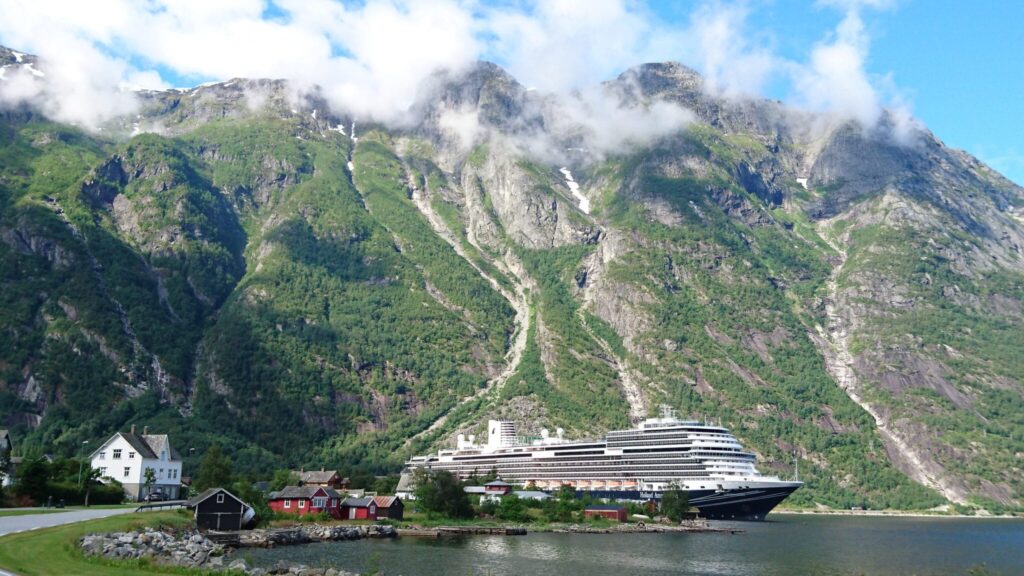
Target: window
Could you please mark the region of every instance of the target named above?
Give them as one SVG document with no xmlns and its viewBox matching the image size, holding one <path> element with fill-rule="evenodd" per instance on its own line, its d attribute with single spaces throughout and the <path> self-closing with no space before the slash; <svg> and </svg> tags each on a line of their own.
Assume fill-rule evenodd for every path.
<svg viewBox="0 0 1024 576">
<path fill-rule="evenodd" d="M 167 459 L 166 454 L 167 454 L 166 451 L 161 451 L 161 455 L 160 458 L 161 460 L 165 460 Z"/>
<path fill-rule="evenodd" d="M 216 499 L 216 503 L 220 504 L 224 503 L 225 495 L 222 493 L 218 493 Z"/>
<path fill-rule="evenodd" d="M 333 498 L 331 498 L 330 501 L 330 506 L 332 507 L 336 507 L 336 503 L 337 499 Z"/>
<path fill-rule="evenodd" d="M 313 499 L 312 506 L 316 508 L 322 508 L 326 507 L 327 499 L 326 497 L 315 497 Z"/>
<path fill-rule="evenodd" d="M 105 451 L 100 451 L 98 456 L 100 460 L 104 460 L 105 458 Z"/>
<path fill-rule="evenodd" d="M 113 452 L 113 459 L 121 459 L 122 450 L 120 449 L 114 449 Z"/>
<path fill-rule="evenodd" d="M 291 500 L 286 499 L 285 501 L 284 499 L 284 506 L 282 506 L 286 509 L 291 508 Z"/>
<path fill-rule="evenodd" d="M 131 468 L 129 467 L 124 467 L 123 472 L 123 476 L 125 477 L 129 477 Z"/>
<path fill-rule="evenodd" d="M 161 468 L 160 470 L 159 468 L 159 477 L 164 477 L 165 469 Z"/>
<path fill-rule="evenodd" d="M 128 456 L 129 459 L 134 459 L 136 454 L 136 452 L 134 451 L 129 451 Z"/>
<path fill-rule="evenodd" d="M 298 503 L 298 508 L 305 508 L 305 501 L 303 500 L 299 500 Z"/>
</svg>

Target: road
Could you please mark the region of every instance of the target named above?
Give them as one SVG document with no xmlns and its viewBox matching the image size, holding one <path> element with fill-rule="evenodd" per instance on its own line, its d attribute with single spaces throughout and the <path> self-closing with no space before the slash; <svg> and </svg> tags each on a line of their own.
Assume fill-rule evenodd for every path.
<svg viewBox="0 0 1024 576">
<path fill-rule="evenodd" d="M 88 509 L 54 513 L 13 516 L 0 517 L 0 536 L 19 532 L 89 520 L 133 512 L 136 508 L 107 508 L 103 509 Z"/>
</svg>

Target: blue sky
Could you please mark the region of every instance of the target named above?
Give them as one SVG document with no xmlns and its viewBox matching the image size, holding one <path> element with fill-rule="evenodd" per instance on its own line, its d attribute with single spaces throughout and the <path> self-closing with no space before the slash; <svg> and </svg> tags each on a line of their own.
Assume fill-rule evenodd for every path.
<svg viewBox="0 0 1024 576">
<path fill-rule="evenodd" d="M 1024 2 L 1012 1 L 901 0 L 884 9 L 861 11 L 872 40 L 866 68 L 871 74 L 891 75 L 893 82 L 906 96 L 914 115 L 948 146 L 965 149 L 1024 186 Z M 810 47 L 834 26 L 839 16 L 835 9 L 797 0 L 750 2 L 750 27 L 771 35 L 779 53 L 795 60 L 803 59 Z M 654 2 L 650 7 L 667 19 L 678 21 L 686 18 L 676 2 Z M 785 88 L 776 87 L 766 95 L 784 98 Z"/>
<path fill-rule="evenodd" d="M 509 0 L 219 0 L 207 3 L 184 0 L 33 0 L 0 0 L 0 44 L 41 55 L 47 62 L 49 88 L 21 86 L 23 98 L 46 98 L 44 109 L 58 119 L 94 125 L 131 107 L 117 87 L 132 86 L 163 88 L 238 77 L 283 77 L 323 87 L 334 105 L 386 122 L 410 104 L 424 75 L 438 67 L 457 66 L 476 59 L 496 60 L 527 85 L 558 92 L 593 85 L 643 61 L 675 59 L 700 70 L 715 89 L 727 95 L 761 95 L 872 124 L 883 106 L 912 113 L 948 145 L 967 150 L 1017 182 L 1024 183 L 1024 69 L 1020 28 L 1024 18 L 1024 2 L 956 2 L 952 0 L 709 0 L 697 2 L 666 2 L 635 0 Z"/>
</svg>

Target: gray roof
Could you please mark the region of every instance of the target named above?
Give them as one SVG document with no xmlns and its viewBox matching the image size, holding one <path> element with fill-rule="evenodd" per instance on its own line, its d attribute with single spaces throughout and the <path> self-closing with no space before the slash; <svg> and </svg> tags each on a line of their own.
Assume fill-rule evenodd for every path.
<svg viewBox="0 0 1024 576">
<path fill-rule="evenodd" d="M 508 487 L 513 486 L 506 482 L 500 480 L 496 480 L 484 484 L 484 486 L 503 487 Z"/>
<path fill-rule="evenodd" d="M 324 484 L 329 482 L 333 476 L 339 475 L 336 470 L 321 470 L 319 471 L 293 471 L 299 478 L 300 481 L 304 483 L 315 483 Z"/>
<path fill-rule="evenodd" d="M 117 432 L 92 453 L 90 459 L 94 457 L 100 451 L 115 437 L 119 435 L 127 441 L 143 459 L 158 459 L 161 451 L 167 451 L 169 460 L 174 461 L 181 461 L 181 456 L 170 444 L 168 435 L 164 434 L 152 435 L 141 435 L 128 432 Z"/>
<path fill-rule="evenodd" d="M 226 494 L 235 500 L 243 504 L 246 504 L 244 502 L 227 490 L 223 488 L 216 487 L 214 488 L 210 488 L 189 500 L 188 499 L 187 506 L 189 508 L 193 508 L 203 501 L 217 493 L 222 492 Z"/>
<path fill-rule="evenodd" d="M 364 497 L 362 498 L 346 498 L 341 504 L 342 506 L 357 507 L 368 507 L 372 503 L 374 503 L 374 497 Z"/>
<path fill-rule="evenodd" d="M 156 456 L 157 458 L 161 451 L 167 451 L 170 460 L 180 460 L 181 458 L 175 449 L 170 444 L 168 435 L 164 434 L 157 435 L 145 435 L 141 436 Z"/>
<path fill-rule="evenodd" d="M 544 500 L 548 499 L 552 497 L 551 495 L 541 491 L 514 491 L 511 493 L 521 499 L 525 499 Z"/>
<path fill-rule="evenodd" d="M 310 499 L 319 491 L 324 491 L 329 498 L 340 498 L 340 494 L 333 489 L 319 486 L 313 486 L 305 485 L 303 486 L 288 486 L 279 491 L 270 493 L 268 498 L 273 499 L 295 498 L 300 499 Z"/>
</svg>

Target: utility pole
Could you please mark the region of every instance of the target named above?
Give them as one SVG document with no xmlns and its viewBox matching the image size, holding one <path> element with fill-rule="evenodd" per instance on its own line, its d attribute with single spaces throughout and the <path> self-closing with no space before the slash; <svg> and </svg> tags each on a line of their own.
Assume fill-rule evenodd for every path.
<svg viewBox="0 0 1024 576">
<path fill-rule="evenodd" d="M 78 485 L 80 489 L 82 485 L 82 470 L 84 461 L 80 456 L 79 462 Z M 89 440 L 84 440 L 82 443 L 83 448 L 89 444 Z"/>
</svg>

